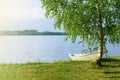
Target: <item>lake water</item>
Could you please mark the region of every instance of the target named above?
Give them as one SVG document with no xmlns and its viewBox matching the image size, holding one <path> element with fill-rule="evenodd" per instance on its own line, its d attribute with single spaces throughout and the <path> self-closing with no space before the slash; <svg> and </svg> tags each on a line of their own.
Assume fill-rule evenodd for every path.
<svg viewBox="0 0 120 80">
<path fill-rule="evenodd" d="M 70 40 L 66 41 L 68 42 L 64 41 L 65 36 L 0 36 L 0 63 L 16 63 L 33 62 L 41 61 L 50 62 L 60 60 L 64 60 L 69 59 L 68 54 L 73 53 L 80 53 L 81 50 L 85 48 L 81 45 L 76 43 L 75 44 L 71 43 L 71 41 Z M 111 46 L 113 45 L 108 44 L 107 46 L 109 51 L 109 55 L 112 56 L 118 56 L 120 52 L 119 49 L 120 51 L 120 45 L 119 45 L 115 47 Z M 114 53 L 116 54 L 113 54 Z"/>
</svg>

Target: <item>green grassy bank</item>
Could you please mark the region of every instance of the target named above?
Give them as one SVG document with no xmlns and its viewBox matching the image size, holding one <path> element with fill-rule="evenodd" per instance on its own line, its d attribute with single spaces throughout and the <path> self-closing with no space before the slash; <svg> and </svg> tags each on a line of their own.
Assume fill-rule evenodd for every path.
<svg viewBox="0 0 120 80">
<path fill-rule="evenodd" d="M 0 80 L 120 80 L 120 57 L 111 57 L 113 58 L 103 59 L 103 62 L 102 60 L 103 65 L 102 67 L 96 66 L 95 66 L 89 62 L 82 62 L 66 61 L 62 61 L 51 63 L 34 63 L 18 64 L 0 64 Z"/>
</svg>

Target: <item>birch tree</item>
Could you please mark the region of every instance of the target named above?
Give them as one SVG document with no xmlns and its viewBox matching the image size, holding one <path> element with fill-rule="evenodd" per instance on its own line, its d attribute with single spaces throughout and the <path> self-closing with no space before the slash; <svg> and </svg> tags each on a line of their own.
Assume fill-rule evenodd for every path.
<svg viewBox="0 0 120 80">
<path fill-rule="evenodd" d="M 67 34 L 67 38 L 69 38 L 73 41 L 71 42 L 75 42 L 78 37 L 80 37 L 80 42 L 85 43 L 89 46 L 87 47 L 92 51 L 90 52 L 97 51 L 97 49 L 100 53 L 100 60 L 97 61 L 98 64 L 100 64 L 102 56 L 105 51 L 107 51 L 106 46 L 107 43 L 112 44 L 119 44 L 120 42 L 120 0 L 40 0 L 42 1 L 42 5 L 46 10 L 46 17 L 51 18 L 52 18 L 55 20 L 54 27 L 60 29 L 61 29 L 62 26 L 64 30 Z"/>
</svg>

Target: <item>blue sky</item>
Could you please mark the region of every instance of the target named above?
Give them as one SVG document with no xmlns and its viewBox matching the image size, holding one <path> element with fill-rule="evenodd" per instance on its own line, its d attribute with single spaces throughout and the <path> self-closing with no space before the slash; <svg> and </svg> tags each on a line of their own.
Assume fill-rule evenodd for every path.
<svg viewBox="0 0 120 80">
<path fill-rule="evenodd" d="M 45 13 L 45 9 L 41 8 L 41 4 L 40 0 L 0 0 L 0 30 L 19 30 L 32 29 L 40 31 L 58 31 L 60 30 L 55 30 L 53 26 L 54 21 L 50 19 L 45 18 L 44 13 Z"/>
</svg>

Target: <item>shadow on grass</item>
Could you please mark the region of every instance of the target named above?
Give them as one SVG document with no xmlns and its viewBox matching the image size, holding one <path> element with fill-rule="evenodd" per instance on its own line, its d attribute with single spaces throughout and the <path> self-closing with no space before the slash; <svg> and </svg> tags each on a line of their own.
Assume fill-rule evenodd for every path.
<svg viewBox="0 0 120 80">
<path fill-rule="evenodd" d="M 108 78 L 114 80 L 117 80 L 115 79 L 120 80 L 120 58 L 115 58 L 117 59 L 113 58 L 106 58 L 102 59 L 103 66 L 102 66 L 105 70 L 103 73 L 107 76 L 104 78 Z M 107 68 L 109 68 L 109 72 L 108 69 Z M 107 70 L 107 71 L 106 72 L 106 70 Z M 113 72 L 113 70 L 114 70 L 114 71 Z"/>
<path fill-rule="evenodd" d="M 105 76 L 109 76 L 104 78 L 115 79 L 119 79 L 120 80 L 120 74 L 119 76 L 120 72 L 120 71 L 106 71 L 103 73 L 107 75 Z M 110 75 L 111 75 L 111 76 L 110 77 Z"/>
<path fill-rule="evenodd" d="M 110 80 L 113 79 L 111 80 L 115 79 L 113 80 L 118 79 L 120 79 L 120 76 L 112 76 L 108 77 L 103 77 L 106 78 L 110 78 Z"/>
<path fill-rule="evenodd" d="M 120 59 L 108 58 L 104 58 L 103 57 L 102 62 L 120 62 Z"/>
<path fill-rule="evenodd" d="M 112 67 L 113 68 L 120 67 L 120 65 L 102 65 L 102 67 Z"/>
<path fill-rule="evenodd" d="M 108 74 L 120 74 L 120 71 L 109 72 L 107 71 L 103 73 Z"/>
<path fill-rule="evenodd" d="M 103 58 L 102 61 L 103 65 L 102 63 L 102 67 L 112 67 L 113 68 L 120 67 L 120 59 L 108 58 Z M 106 63 L 108 64 L 103 64 Z"/>
</svg>

